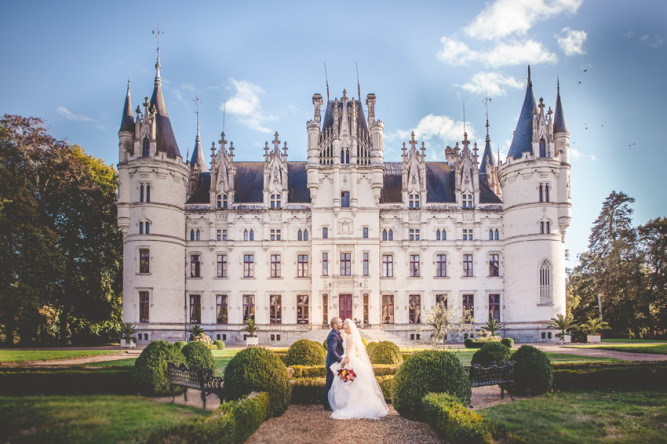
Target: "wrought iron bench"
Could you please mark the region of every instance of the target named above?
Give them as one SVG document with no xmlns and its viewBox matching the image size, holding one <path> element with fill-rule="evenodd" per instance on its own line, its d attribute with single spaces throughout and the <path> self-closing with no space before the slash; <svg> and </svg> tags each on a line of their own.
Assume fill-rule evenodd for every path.
<svg viewBox="0 0 667 444">
<path fill-rule="evenodd" d="M 178 366 L 170 362 L 168 365 L 168 373 L 173 401 L 175 401 L 174 386 L 185 387 L 184 396 L 184 400 L 187 401 L 187 388 L 200 390 L 204 410 L 206 407 L 206 394 L 216 394 L 222 403 L 223 401 L 223 378 L 219 377 L 213 376 L 213 370 L 201 368 L 197 366 L 186 367 L 184 363 Z"/>
<path fill-rule="evenodd" d="M 514 378 L 514 371 L 515 361 L 508 361 L 506 364 L 498 365 L 493 361 L 489 367 L 483 367 L 482 365 L 476 364 L 466 367 L 471 383 L 472 387 L 478 387 L 495 385 L 499 385 L 501 389 L 501 398 L 504 399 L 505 390 L 514 401 L 513 394 L 515 381 Z"/>
</svg>

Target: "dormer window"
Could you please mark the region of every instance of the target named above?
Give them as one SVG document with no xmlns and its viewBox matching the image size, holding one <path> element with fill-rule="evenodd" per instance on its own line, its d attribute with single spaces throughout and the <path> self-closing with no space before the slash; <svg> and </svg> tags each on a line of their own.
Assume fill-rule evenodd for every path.
<svg viewBox="0 0 667 444">
<path fill-rule="evenodd" d="M 473 239 L 473 230 L 471 229 L 463 229 L 463 240 L 466 241 L 472 241 Z"/>
<path fill-rule="evenodd" d="M 219 194 L 221 195 L 217 195 L 216 204 L 217 208 L 220 209 L 227 209 L 228 207 L 228 196 L 225 194 Z"/>
<path fill-rule="evenodd" d="M 273 241 L 280 241 L 281 239 L 281 230 L 279 229 L 271 229 L 270 234 L 270 240 Z"/>
<path fill-rule="evenodd" d="M 281 197 L 283 197 L 279 194 L 274 194 L 270 196 L 270 208 L 275 209 L 280 209 L 281 207 Z"/>
<path fill-rule="evenodd" d="M 146 136 L 143 140 L 142 147 L 142 157 L 150 157 L 150 143 L 148 138 Z"/>
<path fill-rule="evenodd" d="M 410 194 L 409 197 L 409 208 L 419 208 L 420 206 L 420 195 L 418 194 Z"/>
<path fill-rule="evenodd" d="M 410 229 L 409 232 L 409 240 L 412 241 L 419 241 L 420 239 L 420 229 Z"/>
<path fill-rule="evenodd" d="M 546 144 L 544 139 L 540 139 L 539 144 L 539 157 L 543 158 L 548 156 L 547 155 L 546 148 Z"/>
<path fill-rule="evenodd" d="M 473 195 L 471 194 L 463 194 L 462 197 L 462 208 L 473 208 L 474 204 L 473 203 Z"/>
</svg>

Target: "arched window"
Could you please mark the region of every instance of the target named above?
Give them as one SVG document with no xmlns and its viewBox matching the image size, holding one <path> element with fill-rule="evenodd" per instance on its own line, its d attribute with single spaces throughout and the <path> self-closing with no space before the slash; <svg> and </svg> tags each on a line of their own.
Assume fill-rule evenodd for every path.
<svg viewBox="0 0 667 444">
<path fill-rule="evenodd" d="M 149 157 L 150 155 L 150 143 L 148 138 L 146 136 L 143 140 L 142 151 L 142 157 Z"/>
<path fill-rule="evenodd" d="M 304 241 L 308 241 L 308 230 L 306 229 L 303 234 L 303 239 Z"/>
<path fill-rule="evenodd" d="M 143 234 L 144 232 L 144 224 L 143 222 L 139 222 L 139 234 Z"/>
<path fill-rule="evenodd" d="M 439 242 L 440 238 L 440 230 L 438 230 L 440 229 L 436 230 L 436 240 L 438 240 Z"/>
<path fill-rule="evenodd" d="M 489 240 L 493 240 L 494 239 L 493 235 L 493 231 L 491 228 L 489 231 Z"/>
<path fill-rule="evenodd" d="M 145 223 L 145 232 L 146 234 L 150 234 L 150 223 L 151 222 L 147 221 Z"/>
<path fill-rule="evenodd" d="M 387 241 L 387 230 L 385 229 L 382 234 L 382 239 L 383 241 Z"/>
<path fill-rule="evenodd" d="M 446 239 L 446 230 L 444 229 L 443 228 L 441 236 L 443 241 L 447 240 Z"/>
<path fill-rule="evenodd" d="M 248 230 L 244 230 L 244 241 L 248 241 Z"/>
<path fill-rule="evenodd" d="M 494 234 L 495 240 L 499 240 L 499 231 L 500 230 L 496 229 Z"/>
<path fill-rule="evenodd" d="M 388 233 L 388 239 L 389 241 L 393 241 L 393 230 L 390 229 Z"/>
<path fill-rule="evenodd" d="M 200 241 L 200 231 L 198 228 L 196 231 L 196 240 L 199 241 Z"/>
<path fill-rule="evenodd" d="M 195 235 L 194 230 L 191 230 L 190 233 L 190 241 L 194 241 L 195 239 Z"/>
<path fill-rule="evenodd" d="M 551 266 L 548 260 L 544 260 L 540 265 L 539 272 L 540 304 L 552 304 L 552 285 Z"/>
<path fill-rule="evenodd" d="M 300 241 L 302 241 L 303 233 L 302 235 L 302 230 L 298 230 L 297 240 Z"/>
<path fill-rule="evenodd" d="M 251 229 L 249 234 L 250 238 L 249 236 L 250 241 L 254 241 L 254 230 Z"/>
<path fill-rule="evenodd" d="M 546 144 L 544 139 L 540 139 L 539 144 L 539 157 L 547 157 L 546 148 Z"/>
</svg>

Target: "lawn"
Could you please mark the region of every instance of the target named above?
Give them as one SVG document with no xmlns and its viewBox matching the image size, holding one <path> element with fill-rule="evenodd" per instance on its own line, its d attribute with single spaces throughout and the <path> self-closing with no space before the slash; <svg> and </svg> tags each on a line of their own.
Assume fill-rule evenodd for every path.
<svg viewBox="0 0 667 444">
<path fill-rule="evenodd" d="M 567 346 L 573 348 L 580 348 L 597 349 L 612 350 L 616 351 L 637 353 L 658 354 L 667 354 L 667 343 L 633 343 L 629 344 L 613 343 L 609 343 L 605 344 L 585 345 L 579 345 Z"/>
<path fill-rule="evenodd" d="M 117 354 L 121 351 L 115 350 L 73 350 L 51 349 L 28 350 L 20 349 L 0 349 L 0 362 L 15 362 L 38 361 L 74 358 L 111 354 Z"/>
<path fill-rule="evenodd" d="M 566 392 L 550 394 L 494 407 L 480 411 L 488 418 L 502 423 L 509 432 L 530 443 L 587 443 L 594 442 L 617 443 L 665 443 L 664 427 L 667 420 L 667 392 L 654 391 L 648 392 L 590 392 Z"/>
<path fill-rule="evenodd" d="M 598 357 L 592 357 L 567 354 L 552 353 L 546 352 L 547 355 L 551 362 L 611 362 L 618 361 L 617 359 Z M 470 365 L 472 357 L 477 350 L 478 349 L 448 349 L 457 356 L 464 366 Z"/>
<path fill-rule="evenodd" d="M 604 343 L 667 343 L 667 340 L 660 340 L 638 339 L 615 339 L 611 338 L 613 339 L 602 339 L 603 344 Z"/>
<path fill-rule="evenodd" d="M 239 349 L 228 349 L 223 350 L 211 350 L 216 364 L 216 369 L 215 374 L 219 376 L 223 375 L 225 367 L 234 355 L 240 351 Z M 88 364 L 87 365 L 91 366 L 114 367 L 122 367 L 133 366 L 137 358 L 129 358 L 120 360 L 99 362 Z"/>
<path fill-rule="evenodd" d="M 158 403 L 153 400 L 135 396 L 105 395 L 93 396 L 26 396 L 8 397 L 0 396 L 0 442 L 24 443 L 31 442 L 62 442 L 73 443 L 94 442 L 98 444 L 104 443 L 133 442 L 144 441 L 153 428 L 160 426 L 172 424 L 181 419 L 195 415 L 207 415 L 207 412 L 191 407 L 167 403 Z"/>
</svg>

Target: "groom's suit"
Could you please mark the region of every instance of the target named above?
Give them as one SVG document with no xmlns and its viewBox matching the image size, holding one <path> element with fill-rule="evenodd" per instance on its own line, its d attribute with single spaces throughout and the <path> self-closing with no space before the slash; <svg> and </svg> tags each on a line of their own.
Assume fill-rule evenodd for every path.
<svg viewBox="0 0 667 444">
<path fill-rule="evenodd" d="M 327 349 L 326 364 L 327 372 L 326 383 L 324 393 L 324 406 L 327 410 L 331 408 L 328 399 L 328 395 L 332 385 L 334 377 L 333 373 L 329 367 L 335 362 L 341 362 L 343 359 L 344 348 L 343 347 L 343 340 L 339 331 L 335 329 L 332 329 L 327 338 Z"/>
</svg>

